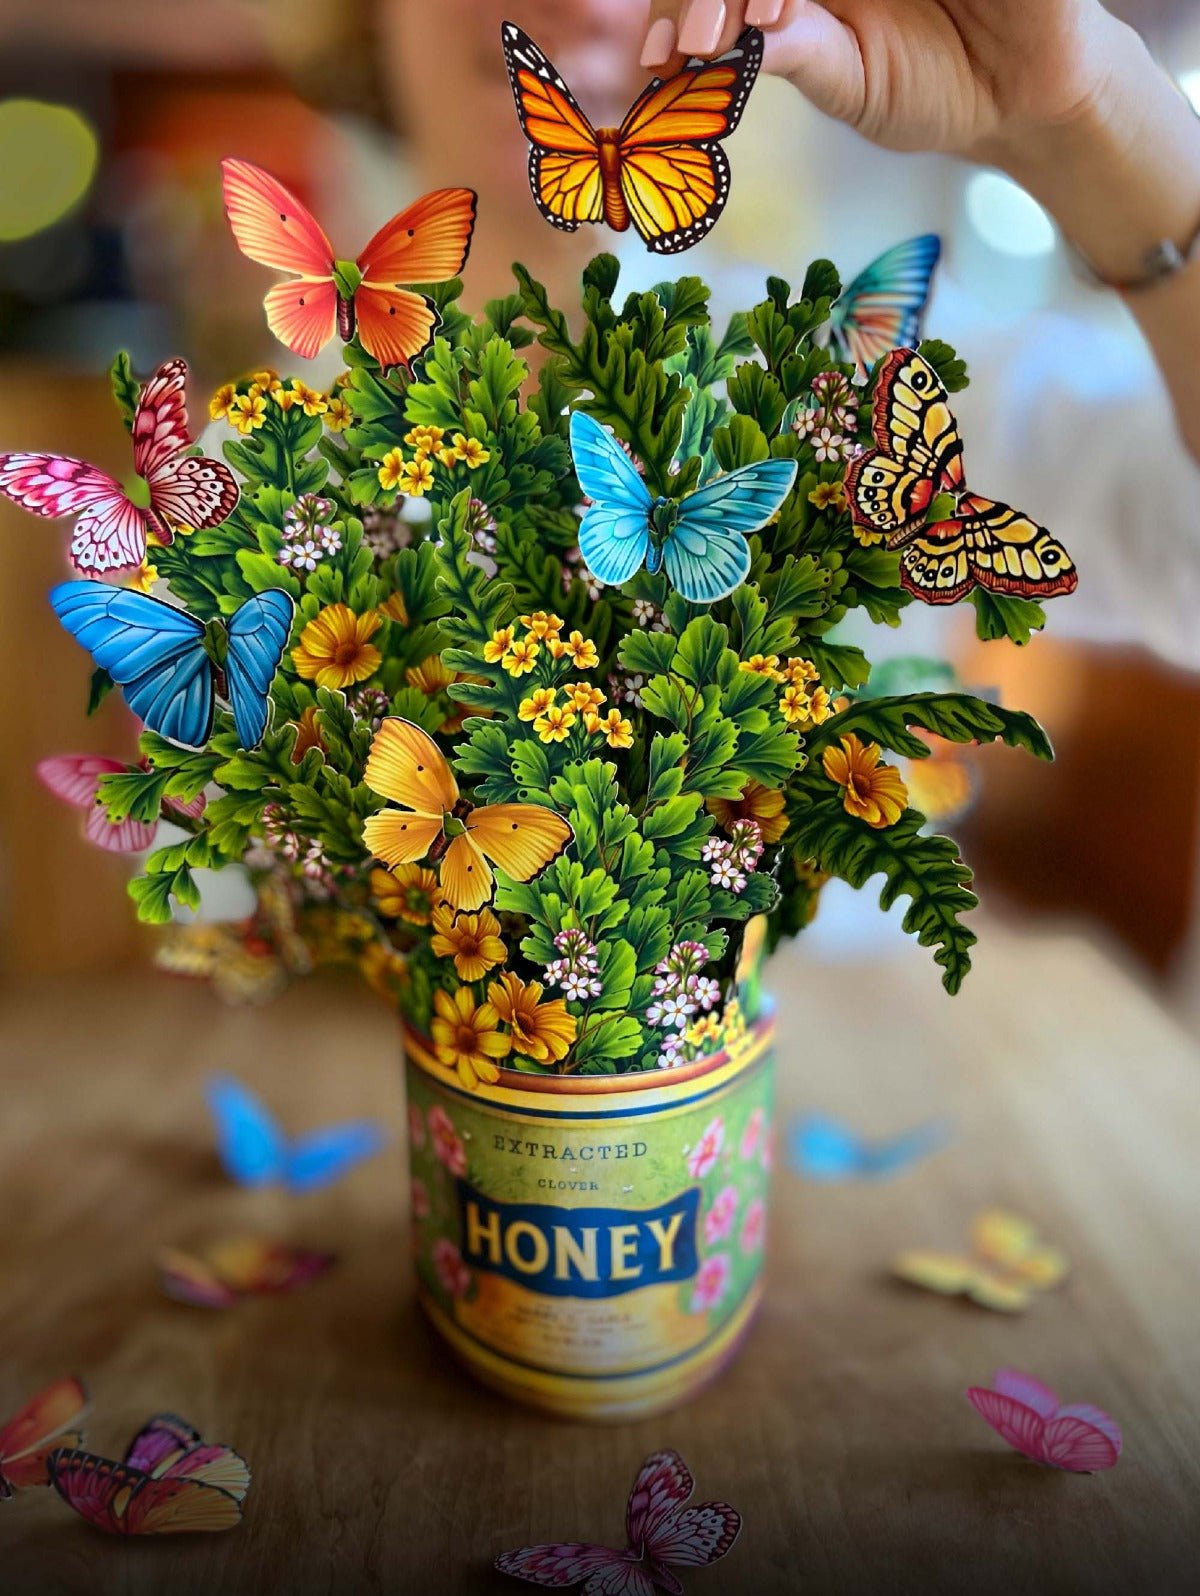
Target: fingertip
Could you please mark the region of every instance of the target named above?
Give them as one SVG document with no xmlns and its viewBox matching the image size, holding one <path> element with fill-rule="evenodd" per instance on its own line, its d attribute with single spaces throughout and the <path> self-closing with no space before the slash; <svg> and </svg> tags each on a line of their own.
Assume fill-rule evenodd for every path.
<svg viewBox="0 0 1200 1596">
<path fill-rule="evenodd" d="M 727 11 L 725 0 L 689 0 L 679 28 L 678 47 L 683 54 L 698 56 L 710 56 L 716 52 L 726 25 Z"/>
<path fill-rule="evenodd" d="M 751 26 L 769 27 L 778 22 L 784 7 L 784 0 L 749 0 L 746 10 L 746 23 Z"/>
<path fill-rule="evenodd" d="M 675 52 L 677 35 L 675 22 L 671 17 L 661 16 L 653 22 L 647 32 L 640 59 L 640 65 L 649 68 L 664 65 Z"/>
</svg>

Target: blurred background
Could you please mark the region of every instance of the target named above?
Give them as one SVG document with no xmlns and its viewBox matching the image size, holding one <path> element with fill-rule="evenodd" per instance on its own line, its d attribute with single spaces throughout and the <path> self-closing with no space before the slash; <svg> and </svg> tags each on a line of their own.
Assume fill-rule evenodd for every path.
<svg viewBox="0 0 1200 1596">
<path fill-rule="evenodd" d="M 935 158 L 885 155 L 811 113 L 789 85 L 763 79 L 730 146 L 734 190 L 722 225 L 678 267 L 707 278 L 723 311 L 753 304 L 769 269 L 798 283 L 811 256 L 831 255 L 847 279 L 887 246 L 921 231 L 940 231 L 947 246 L 926 330 L 959 346 L 975 381 L 959 404 L 972 486 L 1026 508 L 1068 544 L 1082 573 L 1078 595 L 1050 608 L 1049 632 L 1024 649 L 973 641 L 971 608 L 948 618 L 914 605 L 897 633 L 869 639 L 870 653 L 949 657 L 963 679 L 1041 717 L 1060 753 L 1052 768 L 999 749 L 969 754 L 973 805 L 955 825 L 990 911 L 1069 925 L 1136 967 L 1162 1001 L 1200 1028 L 1197 825 L 1200 803 L 1200 470 L 1179 445 L 1152 365 L 1118 300 L 1087 285 L 1042 212 L 1003 178 Z M 636 241 L 588 228 L 568 239 L 539 220 L 525 182 L 526 159 L 498 44 L 502 17 L 521 22 L 553 58 L 596 123 L 619 121 L 638 85 L 643 6 L 634 0 L 189 0 L 6 0 L 0 11 L 0 449 L 51 448 L 127 473 L 128 444 L 108 395 L 106 369 L 115 350 L 128 347 L 141 374 L 174 353 L 191 361 L 193 422 L 205 425 L 207 396 L 221 380 L 265 362 L 302 368 L 269 338 L 260 304 L 271 277 L 237 253 L 221 215 L 218 160 L 237 153 L 274 171 L 315 209 L 342 254 L 353 255 L 384 218 L 429 187 L 467 182 L 481 191 L 480 223 L 466 279 L 470 306 L 511 288 L 508 264 L 519 257 L 569 306 L 586 256 L 613 247 L 626 262 L 626 287 L 648 286 L 665 271 Z M 0 979 L 95 970 L 146 956 L 123 889 L 123 864 L 81 840 L 77 815 L 42 792 L 33 771 L 39 757 L 77 749 L 132 754 L 135 730 L 114 698 L 86 721 L 87 662 L 51 617 L 44 592 L 63 575 L 63 532 L 0 503 L 0 512 L 5 601 L 0 645 Z M 1120 8 L 1200 106 L 1200 17 L 1194 0 L 1129 0 Z M 844 894 L 825 903 L 811 934 L 812 956 L 834 958 L 852 945 L 884 960 L 903 943 L 897 924 Z M 922 961 L 912 979 L 935 979 Z"/>
</svg>

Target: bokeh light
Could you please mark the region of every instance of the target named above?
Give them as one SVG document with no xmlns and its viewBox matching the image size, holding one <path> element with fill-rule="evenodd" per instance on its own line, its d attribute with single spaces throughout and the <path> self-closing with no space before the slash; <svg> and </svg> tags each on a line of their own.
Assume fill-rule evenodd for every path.
<svg viewBox="0 0 1200 1596">
<path fill-rule="evenodd" d="M 14 98 L 0 101 L 0 242 L 10 243 L 29 238 L 58 223 L 78 205 L 90 188 L 98 165 L 99 147 L 95 133 L 85 118 L 74 108 L 31 99 Z"/>
<path fill-rule="evenodd" d="M 998 172 L 982 171 L 972 177 L 966 186 L 965 203 L 967 216 L 973 229 L 988 246 L 1001 254 L 1024 259 L 1030 259 L 1052 254 L 1057 246 L 1054 226 L 1042 207 L 1016 183 Z"/>
</svg>

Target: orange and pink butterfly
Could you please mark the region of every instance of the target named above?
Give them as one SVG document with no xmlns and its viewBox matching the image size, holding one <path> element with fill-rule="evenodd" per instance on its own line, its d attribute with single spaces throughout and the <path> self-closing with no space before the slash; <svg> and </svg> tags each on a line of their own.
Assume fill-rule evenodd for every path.
<svg viewBox="0 0 1200 1596">
<path fill-rule="evenodd" d="M 39 779 L 56 797 L 84 814 L 83 834 L 96 846 L 106 851 L 126 853 L 145 851 L 153 845 L 158 829 L 158 822 L 145 822 L 132 817 L 119 821 L 110 819 L 100 799 L 102 777 L 148 767 L 146 760 L 134 766 L 106 756 L 87 754 L 64 754 L 41 760 L 36 768 Z M 168 797 L 162 801 L 167 820 L 173 813 L 186 819 L 198 819 L 204 811 L 207 799 L 201 794 L 187 801 Z"/>
<path fill-rule="evenodd" d="M 52 1485 L 62 1499 L 92 1526 L 107 1533 L 126 1536 L 219 1531 L 239 1523 L 251 1473 L 243 1457 L 228 1446 L 206 1442 L 191 1425 L 173 1414 L 156 1414 L 141 1427 L 119 1463 L 83 1450 L 83 1424 L 91 1407 L 87 1390 L 80 1379 L 65 1376 L 40 1391 L 0 1429 L 0 1502 L 11 1498 L 17 1491 Z"/>
<path fill-rule="evenodd" d="M 164 362 L 141 388 L 131 426 L 133 469 L 145 486 L 146 505 L 139 505 L 120 483 L 94 466 L 74 458 L 50 454 L 22 452 L 0 453 L 0 493 L 32 513 L 48 519 L 78 516 L 69 545 L 69 558 L 76 569 L 103 577 L 140 566 L 146 555 L 148 533 L 162 543 L 172 542 L 176 528 L 202 529 L 217 526 L 231 514 L 238 502 L 238 487 L 232 472 L 224 463 L 193 455 L 186 406 L 187 364 L 180 358 Z"/>
<path fill-rule="evenodd" d="M 503 1553 L 494 1560 L 499 1572 L 548 1588 L 580 1587 L 581 1596 L 653 1596 L 656 1589 L 680 1595 L 684 1589 L 673 1569 L 706 1566 L 727 1555 L 739 1534 L 742 1522 L 740 1514 L 725 1502 L 706 1502 L 687 1506 L 694 1490 L 693 1476 L 681 1456 L 671 1449 L 650 1455 L 638 1472 L 628 1499 L 625 1528 L 627 1545 L 623 1550 L 583 1543 L 551 1543 Z"/>
</svg>

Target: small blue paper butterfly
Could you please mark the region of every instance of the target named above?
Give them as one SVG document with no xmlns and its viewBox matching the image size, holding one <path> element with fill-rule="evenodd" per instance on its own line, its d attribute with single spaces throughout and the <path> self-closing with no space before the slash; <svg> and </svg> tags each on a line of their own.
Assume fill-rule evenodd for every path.
<svg viewBox="0 0 1200 1596">
<path fill-rule="evenodd" d="M 60 583 L 50 592 L 50 602 L 62 624 L 122 690 L 129 708 L 149 729 L 178 744 L 196 749 L 207 743 L 213 724 L 218 667 L 222 672 L 240 746 L 256 748 L 265 734 L 270 706 L 269 691 L 291 631 L 295 602 L 283 589 L 272 589 L 248 598 L 228 621 L 205 624 L 186 611 L 149 596 L 96 581 L 79 580 Z"/>
<path fill-rule="evenodd" d="M 941 241 L 937 234 L 925 234 L 902 243 L 885 252 L 850 283 L 834 306 L 830 316 L 830 346 L 837 360 L 854 362 L 865 376 L 881 356 L 897 347 L 917 347 L 933 274 L 941 254 Z"/>
<path fill-rule="evenodd" d="M 218 1155 L 228 1175 L 242 1186 L 257 1187 L 280 1183 L 296 1194 L 330 1185 L 385 1146 L 387 1138 L 383 1128 L 373 1121 L 345 1122 L 290 1140 L 262 1101 L 232 1076 L 214 1075 L 206 1083 L 206 1096 L 216 1131 Z"/>
<path fill-rule="evenodd" d="M 774 459 L 751 464 L 718 477 L 679 500 L 666 497 L 653 498 L 629 457 L 595 419 L 578 409 L 571 416 L 570 433 L 574 467 L 583 492 L 592 501 L 580 525 L 579 545 L 588 569 L 603 585 L 620 586 L 644 565 L 652 575 L 664 567 L 671 583 L 689 603 L 711 604 L 733 592 L 749 573 L 751 557 L 745 534 L 761 528 L 780 507 L 794 483 L 797 467 L 794 460 Z"/>
<path fill-rule="evenodd" d="M 884 1179 L 895 1175 L 940 1149 L 949 1139 L 949 1128 L 943 1121 L 930 1121 L 896 1137 L 873 1142 L 866 1139 L 841 1121 L 818 1115 L 808 1115 L 792 1124 L 789 1133 L 789 1162 L 797 1172 L 813 1180 Z"/>
</svg>

